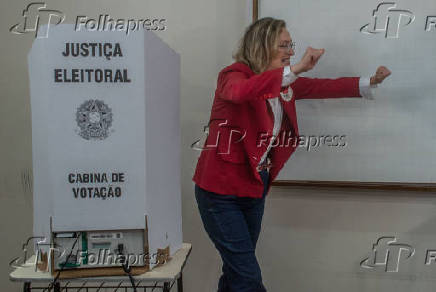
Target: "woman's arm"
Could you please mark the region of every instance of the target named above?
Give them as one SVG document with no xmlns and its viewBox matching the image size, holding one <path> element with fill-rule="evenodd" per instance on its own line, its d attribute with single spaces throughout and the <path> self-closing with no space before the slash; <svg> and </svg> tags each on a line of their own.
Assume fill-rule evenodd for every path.
<svg viewBox="0 0 436 292">
<path fill-rule="evenodd" d="M 235 70 L 231 68 L 223 71 L 219 74 L 216 95 L 219 98 L 236 103 L 240 103 L 262 99 L 274 98 L 280 95 L 281 87 L 286 86 L 295 81 L 298 73 L 308 71 L 314 67 L 324 52 L 324 49 L 317 50 L 309 47 L 302 59 L 297 65 L 283 67 L 266 71 L 252 76 L 248 73 L 243 71 Z"/>
<path fill-rule="evenodd" d="M 277 97 L 280 93 L 283 75 L 283 68 L 277 68 L 279 69 L 269 70 L 259 74 L 248 77 L 246 73 L 238 71 L 230 71 L 221 73 L 218 79 L 217 93 L 217 97 L 229 101 L 236 103 L 240 103 L 257 99 L 264 99 Z"/>
<path fill-rule="evenodd" d="M 334 79 L 308 78 L 303 77 L 299 77 L 291 86 L 295 99 L 312 99 L 329 98 L 352 97 L 361 97 L 359 87 L 359 77 L 345 77 Z"/>
<path fill-rule="evenodd" d="M 379 66 L 374 76 L 368 79 L 356 77 L 345 77 L 334 79 L 306 78 L 304 77 L 298 78 L 291 86 L 296 99 L 334 98 L 347 97 L 364 97 L 368 99 L 373 99 L 371 88 L 377 87 L 382 81 L 392 73 L 384 66 Z"/>
</svg>

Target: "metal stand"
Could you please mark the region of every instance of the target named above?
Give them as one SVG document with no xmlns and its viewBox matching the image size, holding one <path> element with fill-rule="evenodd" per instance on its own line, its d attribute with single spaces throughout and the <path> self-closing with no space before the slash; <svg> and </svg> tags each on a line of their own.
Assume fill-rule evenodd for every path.
<svg viewBox="0 0 436 292">
<path fill-rule="evenodd" d="M 113 289 L 112 292 L 123 291 L 133 291 L 132 285 L 124 284 L 120 283 L 117 285 L 104 285 L 107 283 L 103 282 L 99 285 L 93 284 L 86 285 L 86 281 L 84 284 L 75 286 L 76 285 L 70 285 L 69 281 L 65 283 L 58 282 L 53 285 L 53 287 L 50 287 L 50 284 L 45 285 L 41 284 L 33 286 L 31 282 L 24 282 L 23 287 L 23 292 L 41 291 L 46 292 L 59 292 L 63 291 L 78 292 L 84 292 L 99 291 L 102 289 L 106 289 L 105 291 L 109 291 L 107 289 Z M 162 282 L 161 284 L 155 283 L 155 285 L 149 285 L 141 284 L 141 280 L 134 284 L 138 292 L 141 288 L 143 292 L 150 291 L 155 291 L 155 289 L 162 289 L 163 292 L 169 292 L 175 283 L 177 282 L 177 292 L 183 292 L 183 279 L 181 273 L 178 278 L 174 281 L 170 282 Z"/>
</svg>

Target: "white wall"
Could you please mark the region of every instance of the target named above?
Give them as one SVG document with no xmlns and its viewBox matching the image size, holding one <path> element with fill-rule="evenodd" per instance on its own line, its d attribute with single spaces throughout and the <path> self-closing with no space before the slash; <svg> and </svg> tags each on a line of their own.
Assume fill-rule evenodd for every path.
<svg viewBox="0 0 436 292">
<path fill-rule="evenodd" d="M 432 247 L 436 208 L 436 198 L 429 194 L 332 190 L 274 188 L 267 200 L 263 227 L 257 251 L 262 268 L 265 283 L 269 291 L 412 291 L 434 291 L 433 267 L 423 268 L 422 249 Z M 183 226 L 184 241 L 193 243 L 193 251 L 184 272 L 185 291 L 194 292 L 214 291 L 220 272 L 220 258 L 203 229 L 195 201 L 191 179 L 196 163 L 198 153 L 189 147 L 202 133 L 202 128 L 208 121 L 218 71 L 231 62 L 231 54 L 247 22 L 247 0 L 213 0 L 107 1 L 53 1 L 47 1 L 48 7 L 63 11 L 67 17 L 66 22 L 73 22 L 76 15 L 88 15 L 109 14 L 114 17 L 138 18 L 148 16 L 167 18 L 168 30 L 158 34 L 181 55 L 182 67 L 181 94 Z M 30 1 L 3 1 L 0 21 L 1 27 L 0 92 L 0 222 L 3 239 L 0 252 L 0 283 L 3 291 L 21 291 L 21 286 L 8 281 L 9 268 L 7 264 L 12 257 L 20 254 L 20 245 L 32 232 L 32 194 L 28 183 L 31 170 L 31 126 L 26 57 L 32 42 L 32 35 L 13 35 L 8 32 L 9 27 L 21 20 L 21 12 Z M 397 274 L 372 273 L 359 269 L 359 261 L 366 256 L 377 236 L 396 234 L 400 241 L 416 245 L 418 263 L 412 263 L 412 270 Z"/>
<path fill-rule="evenodd" d="M 433 193 L 405 192 L 395 192 L 325 188 L 290 188 L 274 187 L 267 201 L 262 231 L 257 251 L 267 287 L 272 291 L 358 291 L 362 292 L 377 291 L 423 291 L 430 292 L 436 290 L 436 264 L 425 266 L 425 257 L 427 249 L 436 249 L 436 236 L 434 230 L 436 222 L 436 199 Z M 360 262 L 370 255 L 373 245 L 382 236 L 396 236 L 398 244 L 407 244 L 415 248 L 415 254 L 409 259 L 404 258 L 408 254 L 404 251 L 399 264 L 398 272 L 385 272 L 382 266 L 372 270 L 360 268 Z"/>
</svg>

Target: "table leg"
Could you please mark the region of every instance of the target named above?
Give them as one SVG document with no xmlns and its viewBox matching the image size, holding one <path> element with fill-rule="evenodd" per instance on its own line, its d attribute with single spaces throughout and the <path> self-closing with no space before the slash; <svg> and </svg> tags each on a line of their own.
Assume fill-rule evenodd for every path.
<svg viewBox="0 0 436 292">
<path fill-rule="evenodd" d="M 177 286 L 178 290 L 176 291 L 181 292 L 183 292 L 183 282 L 182 273 L 180 273 L 180 275 L 178 279 L 177 280 Z"/>
<path fill-rule="evenodd" d="M 31 292 L 31 282 L 25 282 L 23 286 L 23 292 Z"/>
<path fill-rule="evenodd" d="M 163 288 L 163 292 L 170 292 L 170 283 L 168 282 L 164 282 Z"/>
</svg>

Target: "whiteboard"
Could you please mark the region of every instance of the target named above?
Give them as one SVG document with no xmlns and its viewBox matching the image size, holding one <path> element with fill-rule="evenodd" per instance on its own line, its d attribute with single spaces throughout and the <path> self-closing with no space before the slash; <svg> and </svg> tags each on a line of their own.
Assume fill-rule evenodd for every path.
<svg viewBox="0 0 436 292">
<path fill-rule="evenodd" d="M 379 65 L 386 65 L 393 73 L 377 88 L 374 100 L 350 98 L 307 100 L 300 100 L 296 102 L 300 135 L 305 139 L 285 165 L 277 179 L 284 180 L 347 181 L 398 183 L 435 183 L 436 177 L 436 1 L 432 0 L 386 2 L 347 0 L 259 0 L 259 18 L 270 16 L 285 20 L 292 39 L 296 44 L 296 54 L 290 62 L 294 64 L 300 60 L 307 46 L 327 49 L 314 70 L 301 75 L 306 77 L 335 78 L 346 76 L 370 77 Z M 306 147 L 310 136 L 314 136 L 310 142 L 316 147 Z M 320 136 L 336 136 L 332 141 Z"/>
</svg>

